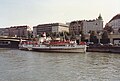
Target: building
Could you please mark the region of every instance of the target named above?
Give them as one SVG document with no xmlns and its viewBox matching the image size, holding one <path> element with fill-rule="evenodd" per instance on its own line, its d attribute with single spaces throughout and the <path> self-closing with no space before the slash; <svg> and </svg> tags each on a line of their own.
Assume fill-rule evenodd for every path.
<svg viewBox="0 0 120 81">
<path fill-rule="evenodd" d="M 64 31 L 69 32 L 69 28 L 68 25 L 60 23 L 52 23 L 50 24 L 41 24 L 33 27 L 33 35 L 35 38 L 38 34 L 39 35 L 44 32 L 48 32 L 50 33 L 57 32 L 55 33 L 62 32 L 66 32 Z"/>
<path fill-rule="evenodd" d="M 9 28 L 0 28 L 0 36 L 9 36 Z"/>
<path fill-rule="evenodd" d="M 72 21 L 69 26 L 69 29 L 70 33 L 75 33 L 76 35 L 80 34 L 81 31 L 83 31 L 83 21 Z"/>
<path fill-rule="evenodd" d="M 28 26 L 12 26 L 14 27 L 10 27 L 9 30 L 9 36 L 12 37 L 23 37 L 28 38 L 31 32 L 31 28 Z"/>
<path fill-rule="evenodd" d="M 73 32 L 76 34 L 80 34 L 80 33 L 82 30 L 85 35 L 89 34 L 90 31 L 96 31 L 96 32 L 104 30 L 103 29 L 103 21 L 101 15 L 98 15 L 100 16 L 96 19 L 92 20 L 86 20 L 72 21 L 70 24 L 70 30 L 71 34 Z"/>
<path fill-rule="evenodd" d="M 120 45 L 120 14 L 115 15 L 107 24 L 106 24 L 104 29 L 108 31 L 109 35 L 110 42 L 116 45 Z"/>
<path fill-rule="evenodd" d="M 114 34 L 120 34 L 120 14 L 118 14 L 115 16 L 107 23 L 105 28 L 107 28 L 107 26 L 109 27 L 113 27 L 112 28 L 114 32 Z"/>
</svg>

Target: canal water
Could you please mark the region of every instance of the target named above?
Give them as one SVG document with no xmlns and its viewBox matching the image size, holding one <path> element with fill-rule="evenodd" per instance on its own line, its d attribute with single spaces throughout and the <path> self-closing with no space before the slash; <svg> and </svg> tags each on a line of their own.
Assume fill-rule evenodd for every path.
<svg viewBox="0 0 120 81">
<path fill-rule="evenodd" d="M 120 54 L 99 53 L 97 52 L 87 52 L 86 54 L 82 53 L 53 53 L 35 52 L 18 50 L 4 49 L 0 49 L 0 81 L 120 81 Z"/>
</svg>

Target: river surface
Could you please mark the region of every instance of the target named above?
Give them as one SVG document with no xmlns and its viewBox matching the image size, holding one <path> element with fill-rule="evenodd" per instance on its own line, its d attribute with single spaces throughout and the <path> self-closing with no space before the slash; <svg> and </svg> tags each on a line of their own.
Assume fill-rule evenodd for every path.
<svg viewBox="0 0 120 81">
<path fill-rule="evenodd" d="M 0 81 L 120 81 L 120 54 L 99 53 L 97 52 L 87 52 L 86 54 L 82 53 L 50 53 L 38 52 L 26 51 L 18 50 L 4 49 L 0 49 Z"/>
</svg>

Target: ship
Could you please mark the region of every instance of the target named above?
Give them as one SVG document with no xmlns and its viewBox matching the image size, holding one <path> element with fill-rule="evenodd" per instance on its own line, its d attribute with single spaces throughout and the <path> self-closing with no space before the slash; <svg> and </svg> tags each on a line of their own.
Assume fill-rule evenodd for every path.
<svg viewBox="0 0 120 81">
<path fill-rule="evenodd" d="M 87 48 L 86 44 L 83 43 L 79 44 L 75 43 L 75 41 L 63 41 L 56 40 L 52 41 L 47 42 L 49 41 L 46 42 L 43 42 L 39 44 L 35 43 L 27 43 L 29 42 L 21 44 L 19 47 L 19 49 L 26 50 L 36 51 L 43 52 L 55 52 L 70 53 L 81 53 L 79 52 L 84 53 L 86 52 L 86 46 Z"/>
<path fill-rule="evenodd" d="M 59 40 L 61 39 L 57 40 L 51 40 L 46 37 L 46 33 L 43 33 L 43 37 L 40 38 L 39 41 L 27 41 L 23 43 L 22 40 L 19 46 L 19 49 L 29 50 L 43 52 L 57 52 L 72 53 L 78 53 L 82 52 L 85 53 L 86 51 L 86 47 L 87 47 L 85 43 L 83 42 L 82 42 L 79 44 L 77 44 L 75 40 L 73 41 L 74 40 L 69 41 L 71 40 Z"/>
</svg>

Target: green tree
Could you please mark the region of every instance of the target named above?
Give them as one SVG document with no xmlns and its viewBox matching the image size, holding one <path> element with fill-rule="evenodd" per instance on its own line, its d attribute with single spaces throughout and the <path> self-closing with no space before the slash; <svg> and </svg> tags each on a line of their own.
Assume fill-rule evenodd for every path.
<svg viewBox="0 0 120 81">
<path fill-rule="evenodd" d="M 49 37 L 51 34 L 51 32 L 46 32 L 46 36 Z"/>
<path fill-rule="evenodd" d="M 108 37 L 108 32 L 105 30 L 102 35 L 102 43 L 105 44 L 110 43 L 110 41 Z"/>
<path fill-rule="evenodd" d="M 85 41 L 85 36 L 83 32 L 82 30 L 80 34 L 81 34 L 81 41 Z"/>
<path fill-rule="evenodd" d="M 76 40 L 76 36 L 74 32 L 73 31 L 70 39 L 72 40 Z"/>
<path fill-rule="evenodd" d="M 69 35 L 68 37 L 68 33 L 64 33 L 65 37 L 64 35 L 65 39 L 66 40 L 70 40 Z"/>
<path fill-rule="evenodd" d="M 28 37 L 30 40 L 33 36 L 33 33 L 30 31 L 28 31 Z"/>
<path fill-rule="evenodd" d="M 95 43 L 99 42 L 97 40 L 97 37 L 95 31 L 91 31 L 90 36 L 90 41 Z"/>
<path fill-rule="evenodd" d="M 80 37 L 81 40 L 79 41 L 85 41 L 85 36 L 83 31 L 79 31 L 79 34 L 81 38 Z"/>
<path fill-rule="evenodd" d="M 59 31 L 56 35 L 57 38 L 60 38 L 61 37 Z"/>
<path fill-rule="evenodd" d="M 104 31 L 102 35 L 102 39 L 108 39 L 108 32 L 106 31 Z"/>
</svg>

